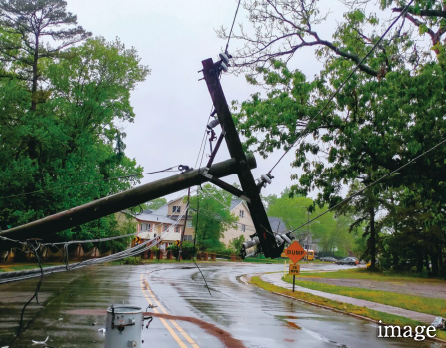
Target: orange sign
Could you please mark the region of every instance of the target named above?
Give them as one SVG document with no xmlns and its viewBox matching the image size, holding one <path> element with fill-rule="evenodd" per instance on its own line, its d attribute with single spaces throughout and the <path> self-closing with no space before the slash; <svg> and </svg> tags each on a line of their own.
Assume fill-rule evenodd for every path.
<svg viewBox="0 0 446 348">
<path fill-rule="evenodd" d="M 292 275 L 300 275 L 300 265 L 296 264 L 290 264 L 289 267 L 289 274 Z"/>
<path fill-rule="evenodd" d="M 306 254 L 306 252 L 297 241 L 294 241 L 288 248 L 284 250 L 285 253 L 288 258 L 290 258 L 293 263 L 296 263 L 300 261 Z"/>
</svg>

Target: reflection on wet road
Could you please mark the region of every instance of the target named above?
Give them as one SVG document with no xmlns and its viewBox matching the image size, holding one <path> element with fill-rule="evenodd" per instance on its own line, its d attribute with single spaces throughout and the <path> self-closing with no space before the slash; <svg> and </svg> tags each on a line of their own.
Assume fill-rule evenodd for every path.
<svg viewBox="0 0 446 348">
<path fill-rule="evenodd" d="M 2 297 L 0 301 L 0 347 L 7 346 L 11 348 L 32 346 L 31 340 L 42 341 L 50 335 L 49 345 L 59 348 L 66 347 L 86 347 L 101 348 L 105 345 L 103 335 L 97 330 L 104 327 L 105 310 L 112 303 L 128 303 L 145 309 L 151 303 L 158 306 L 152 310 L 164 314 L 197 318 L 228 332 L 247 347 L 441 347 L 433 342 L 417 342 L 407 339 L 377 339 L 375 324 L 305 304 L 272 294 L 244 282 L 242 276 L 247 274 L 280 271 L 284 266 L 271 264 L 225 263 L 200 265 L 211 290 L 211 297 L 198 270 L 189 263 L 159 265 L 92 267 L 72 272 L 52 275 L 45 278 L 40 297 L 41 305 L 33 304 L 25 313 L 26 322 L 30 321 L 26 330 L 15 339 L 22 306 L 31 296 L 37 281 L 27 281 L 0 286 Z M 142 335 L 143 347 L 225 347 L 221 340 L 209 331 L 191 322 L 177 320 L 154 318 L 148 330 L 144 328 Z"/>
<path fill-rule="evenodd" d="M 150 273 L 148 279 L 154 291 L 167 306 L 175 306 L 170 309 L 179 315 L 191 315 L 191 311 L 203 320 L 212 320 L 220 327 L 228 331 L 236 338 L 243 341 L 247 347 L 296 347 L 297 342 L 302 347 L 418 347 L 440 346 L 432 343 L 423 343 L 406 340 L 385 340 L 376 338 L 376 326 L 372 323 L 304 304 L 275 295 L 253 286 L 245 284 L 240 277 L 245 274 L 282 270 L 283 266 L 275 265 L 250 265 L 245 263 L 232 267 L 220 267 L 204 266 L 202 270 L 211 290 L 212 298 L 208 293 L 200 274 L 196 269 L 184 270 L 180 273 L 171 269 Z"/>
</svg>

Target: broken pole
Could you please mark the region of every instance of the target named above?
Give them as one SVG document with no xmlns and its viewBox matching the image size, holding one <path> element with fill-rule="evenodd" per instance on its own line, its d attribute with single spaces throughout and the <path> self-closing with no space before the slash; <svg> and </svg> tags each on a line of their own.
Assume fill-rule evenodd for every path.
<svg viewBox="0 0 446 348">
<path fill-rule="evenodd" d="M 214 64 L 212 59 L 202 60 L 204 78 L 206 82 L 220 124 L 224 133 L 225 131 L 225 138 L 231 158 L 235 159 L 238 165 L 238 169 L 237 173 L 244 193 L 251 201 L 247 203 L 259 241 L 265 257 L 278 258 L 283 250 L 283 244 L 279 246 L 273 233 L 264 207 L 260 197 L 260 189 L 256 184 L 250 168 L 237 131 L 234 123 L 223 91 L 220 83 L 219 74 L 219 67 Z"/>
<path fill-rule="evenodd" d="M 192 170 L 185 173 L 170 176 L 166 178 L 132 188 L 128 190 L 96 200 L 74 208 L 4 231 L 0 231 L 0 236 L 3 236 L 22 241 L 32 238 L 41 238 L 48 237 L 56 233 L 97 219 L 114 213 L 181 190 L 210 181 L 210 179 L 204 175 L 206 168 L 201 168 L 197 170 Z M 222 177 L 238 173 L 238 165 L 236 159 L 231 159 L 226 161 L 215 164 L 209 169 L 209 174 L 216 177 Z M 247 165 L 252 168 L 256 168 L 256 162 L 253 156 L 249 155 Z"/>
</svg>

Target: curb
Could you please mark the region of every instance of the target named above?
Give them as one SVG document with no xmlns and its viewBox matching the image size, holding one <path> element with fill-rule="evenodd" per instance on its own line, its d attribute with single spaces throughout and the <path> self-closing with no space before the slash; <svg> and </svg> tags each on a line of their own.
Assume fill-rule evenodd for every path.
<svg viewBox="0 0 446 348">
<path fill-rule="evenodd" d="M 354 317 L 359 319 L 364 320 L 375 323 L 376 324 L 380 324 L 377 320 L 362 316 L 357 314 L 344 311 L 334 308 L 314 303 L 287 295 L 283 294 L 273 291 L 266 290 L 262 288 L 265 291 L 284 297 L 303 303 L 320 308 L 336 312 L 342 314 Z M 427 338 L 424 340 L 429 341 L 433 341 L 442 343 L 446 344 L 446 340 L 438 338 L 434 337 L 436 338 Z"/>
</svg>

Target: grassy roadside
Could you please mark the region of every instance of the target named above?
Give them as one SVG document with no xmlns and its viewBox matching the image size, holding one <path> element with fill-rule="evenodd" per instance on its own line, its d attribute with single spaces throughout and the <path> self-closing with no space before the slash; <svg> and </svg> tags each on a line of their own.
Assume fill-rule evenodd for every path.
<svg viewBox="0 0 446 348">
<path fill-rule="evenodd" d="M 301 280 L 296 277 L 296 285 L 333 294 L 341 295 L 364 300 L 368 300 L 374 302 L 424 313 L 445 317 L 446 315 L 446 300 L 433 298 L 423 297 L 398 293 L 376 290 L 365 289 L 361 288 L 340 286 L 316 282 Z M 287 282 L 292 284 L 292 276 L 286 275 L 284 279 Z"/>
<path fill-rule="evenodd" d="M 414 276 L 397 274 L 393 272 L 383 272 L 385 273 L 371 272 L 363 268 L 353 268 L 331 272 L 302 272 L 301 275 L 306 277 L 321 278 L 344 279 L 360 279 L 378 281 L 407 282 L 405 281 L 425 283 L 446 285 L 446 280 L 428 278 L 419 276 Z"/>
<path fill-rule="evenodd" d="M 284 264 L 284 260 L 285 261 L 287 262 L 287 266 L 289 264 L 289 260 L 288 258 L 284 259 L 285 258 L 269 259 L 250 257 L 249 257 L 245 259 L 244 258 L 243 262 L 261 263 L 268 264 Z M 307 263 L 304 261 L 302 261 L 302 264 L 306 264 L 323 263 L 319 260 L 312 260 L 314 261 L 310 261 Z"/>
<path fill-rule="evenodd" d="M 26 263 L 24 264 L 6 264 L 0 265 L 0 273 L 7 272 L 19 271 L 26 270 L 35 269 L 39 268 L 37 264 L 35 263 Z M 42 265 L 43 268 L 55 266 L 62 265 L 62 263 L 47 263 Z"/>
<path fill-rule="evenodd" d="M 258 286 L 263 289 L 271 292 L 275 292 L 295 298 L 298 300 L 302 300 L 316 305 L 328 307 L 338 311 L 344 312 L 344 313 L 357 315 L 369 318 L 376 321 L 382 320 L 381 321 L 386 324 L 402 326 L 408 325 L 413 327 L 424 324 L 411 319 L 366 308 L 331 300 L 325 298 L 302 292 L 296 291 L 294 293 L 290 290 L 280 287 L 274 285 L 263 281 L 257 275 L 251 278 L 250 283 Z M 437 331 L 437 338 L 445 340 L 446 338 L 446 332 Z"/>
</svg>

